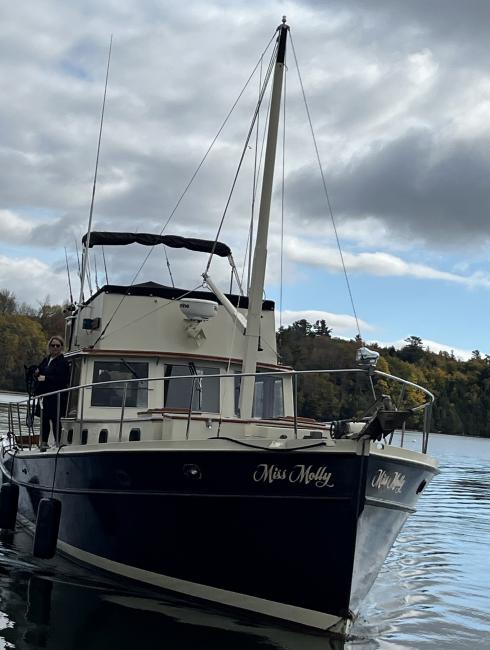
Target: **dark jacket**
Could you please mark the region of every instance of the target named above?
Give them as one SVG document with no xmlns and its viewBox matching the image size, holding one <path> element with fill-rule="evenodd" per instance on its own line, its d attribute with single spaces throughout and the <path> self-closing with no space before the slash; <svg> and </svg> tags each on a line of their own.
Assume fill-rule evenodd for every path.
<svg viewBox="0 0 490 650">
<path fill-rule="evenodd" d="M 70 368 L 68 363 L 62 354 L 51 360 L 49 364 L 49 356 L 44 358 L 38 366 L 39 374 L 45 376 L 45 380 L 42 382 L 38 382 L 36 388 L 36 395 L 40 395 L 51 392 L 63 389 L 68 387 L 70 379 Z"/>
</svg>

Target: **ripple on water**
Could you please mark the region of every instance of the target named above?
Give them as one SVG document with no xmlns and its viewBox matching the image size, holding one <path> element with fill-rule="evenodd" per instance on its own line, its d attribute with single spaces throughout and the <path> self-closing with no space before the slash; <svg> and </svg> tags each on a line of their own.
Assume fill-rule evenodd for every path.
<svg viewBox="0 0 490 650">
<path fill-rule="evenodd" d="M 488 650 L 490 646 L 490 574 L 487 548 L 490 538 L 490 440 L 437 436 L 433 442 L 433 448 L 444 447 L 440 475 L 433 480 L 420 502 L 418 512 L 409 518 L 404 529 L 395 543 L 365 604 L 354 630 L 360 636 L 376 638 L 380 648 L 431 648 L 435 650 L 470 649 Z"/>
</svg>

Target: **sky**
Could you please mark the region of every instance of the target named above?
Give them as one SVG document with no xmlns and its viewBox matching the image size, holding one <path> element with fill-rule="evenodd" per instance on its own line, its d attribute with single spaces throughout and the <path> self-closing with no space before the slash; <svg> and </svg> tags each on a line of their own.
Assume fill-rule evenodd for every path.
<svg viewBox="0 0 490 650">
<path fill-rule="evenodd" d="M 474 349 L 490 355 L 489 327 L 490 313 L 490 50 L 488 43 L 490 4 L 487 0 L 371 0 L 345 0 L 281 2 L 186 1 L 72 0 L 68 3 L 20 0 L 0 10 L 0 285 L 30 305 L 70 300 L 65 250 L 74 300 L 79 299 L 78 257 L 89 216 L 109 45 L 113 38 L 93 216 L 93 229 L 172 234 L 222 240 L 231 246 L 238 271 L 246 281 L 254 170 L 262 168 L 265 116 L 269 94 L 265 93 L 258 129 L 243 150 L 257 98 L 260 74 L 265 75 L 276 26 L 286 14 L 292 39 L 287 54 L 285 117 L 281 119 L 270 227 L 266 297 L 275 300 L 278 326 L 306 317 L 311 322 L 324 318 L 335 336 L 353 338 L 359 330 L 365 341 L 401 345 L 408 336 L 419 336 L 432 350 L 447 350 L 466 360 Z M 167 248 L 170 275 L 163 247 L 155 248 L 139 273 L 149 249 L 135 246 L 104 250 L 110 284 L 152 281 L 188 288 L 200 287 L 207 255 Z M 229 269 L 222 260 L 212 261 L 209 274 L 224 288 L 229 288 Z M 92 261 L 92 291 L 106 282 L 100 248 Z M 200 168 L 201 162 L 242 89 L 243 95 Z M 242 169 L 227 211 L 226 205 L 242 150 L 244 154 Z M 313 142 L 300 79 L 315 137 Z"/>
</svg>

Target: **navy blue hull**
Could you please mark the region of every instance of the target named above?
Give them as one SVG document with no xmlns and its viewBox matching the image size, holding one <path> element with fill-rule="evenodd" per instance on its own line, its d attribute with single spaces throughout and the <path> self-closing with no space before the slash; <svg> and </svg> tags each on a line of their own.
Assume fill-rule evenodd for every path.
<svg viewBox="0 0 490 650">
<path fill-rule="evenodd" d="M 52 493 L 63 503 L 59 540 L 79 550 L 127 566 L 165 576 L 345 618 L 349 616 L 352 595 L 363 591 L 363 578 L 355 568 L 359 563 L 356 543 L 359 531 L 366 545 L 362 551 L 363 557 L 378 545 L 386 548 L 385 530 L 379 531 L 369 523 L 371 509 L 377 513 L 387 509 L 366 504 L 366 495 L 388 491 L 391 499 L 389 530 L 393 540 L 416 496 L 414 486 L 397 492 L 401 478 L 386 489 L 394 469 L 384 460 L 381 469 L 389 474 L 372 487 L 379 468 L 368 456 L 337 453 L 198 451 L 142 451 L 69 453 L 64 450 L 60 455 L 30 454 L 5 455 L 3 468 L 21 486 L 19 511 L 34 523 L 39 499 Z M 414 483 L 420 484 L 420 467 L 405 467 L 405 477 L 410 473 Z"/>
</svg>

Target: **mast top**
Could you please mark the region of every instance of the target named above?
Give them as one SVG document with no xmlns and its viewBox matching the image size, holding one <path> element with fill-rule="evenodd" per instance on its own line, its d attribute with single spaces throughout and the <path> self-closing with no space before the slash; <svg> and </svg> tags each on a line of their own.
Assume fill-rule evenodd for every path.
<svg viewBox="0 0 490 650">
<path fill-rule="evenodd" d="M 277 38 L 279 44 L 276 62 L 280 64 L 284 65 L 285 61 L 286 40 L 289 27 L 286 23 L 286 16 L 283 16 L 281 25 L 278 25 L 277 32 L 279 32 L 278 40 Z"/>
</svg>

